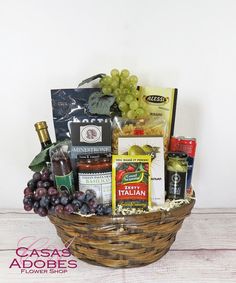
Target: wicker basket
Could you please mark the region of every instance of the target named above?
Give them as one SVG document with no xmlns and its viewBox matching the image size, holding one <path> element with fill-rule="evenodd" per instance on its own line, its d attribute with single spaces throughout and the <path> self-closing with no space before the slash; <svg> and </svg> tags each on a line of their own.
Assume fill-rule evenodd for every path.
<svg viewBox="0 0 236 283">
<path fill-rule="evenodd" d="M 84 217 L 77 215 L 68 215 L 64 214 L 48 216 L 50 220 L 55 226 L 58 234 L 64 243 L 72 242 L 70 249 L 72 254 L 79 259 L 94 264 L 117 268 L 122 267 L 134 267 L 147 265 L 159 259 L 168 252 L 169 248 L 175 240 L 176 234 L 180 228 L 186 216 L 190 214 L 195 202 L 193 198 L 189 204 L 185 204 L 180 207 L 170 210 L 169 212 L 163 211 L 137 215 L 121 216 L 98 216 Z"/>
</svg>

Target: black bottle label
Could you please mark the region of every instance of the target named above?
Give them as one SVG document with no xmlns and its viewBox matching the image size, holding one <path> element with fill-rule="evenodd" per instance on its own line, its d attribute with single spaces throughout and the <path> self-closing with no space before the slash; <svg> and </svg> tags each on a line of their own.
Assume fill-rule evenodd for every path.
<svg viewBox="0 0 236 283">
<path fill-rule="evenodd" d="M 167 197 L 171 199 L 181 199 L 185 198 L 186 188 L 186 181 L 187 173 L 185 172 L 181 172 L 167 171 Z"/>
</svg>

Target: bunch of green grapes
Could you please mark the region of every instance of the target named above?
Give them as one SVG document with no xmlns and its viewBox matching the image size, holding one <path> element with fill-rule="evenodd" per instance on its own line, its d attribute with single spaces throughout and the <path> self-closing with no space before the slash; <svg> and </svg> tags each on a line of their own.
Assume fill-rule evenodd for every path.
<svg viewBox="0 0 236 283">
<path fill-rule="evenodd" d="M 102 88 L 102 92 L 106 95 L 113 94 L 116 98 L 116 102 L 119 108 L 122 113 L 122 117 L 132 119 L 137 118 L 141 118 L 145 117 L 145 110 L 141 107 L 140 102 L 141 98 L 140 97 L 140 93 L 137 89 L 138 77 L 135 75 L 130 75 L 130 73 L 126 68 L 120 72 L 116 69 L 112 69 L 110 73 L 111 77 L 107 75 L 100 79 L 100 87 Z"/>
</svg>

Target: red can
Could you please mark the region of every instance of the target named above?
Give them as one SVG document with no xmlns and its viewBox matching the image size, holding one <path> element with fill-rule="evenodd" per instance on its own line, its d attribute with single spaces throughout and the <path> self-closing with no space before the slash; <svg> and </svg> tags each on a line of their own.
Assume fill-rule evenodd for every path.
<svg viewBox="0 0 236 283">
<path fill-rule="evenodd" d="M 196 149 L 196 144 L 197 146 L 196 140 L 195 138 L 179 136 L 177 137 L 171 137 L 170 142 L 170 151 L 174 151 L 183 152 L 187 154 L 188 156 L 187 160 L 188 162 L 187 182 L 186 190 L 187 194 L 191 194 L 191 185 L 193 168 L 195 155 Z"/>
</svg>

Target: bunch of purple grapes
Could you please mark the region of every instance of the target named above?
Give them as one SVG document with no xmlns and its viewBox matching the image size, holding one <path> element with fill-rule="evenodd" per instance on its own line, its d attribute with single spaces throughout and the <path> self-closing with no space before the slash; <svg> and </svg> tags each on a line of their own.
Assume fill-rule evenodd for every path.
<svg viewBox="0 0 236 283">
<path fill-rule="evenodd" d="M 85 192 L 77 191 L 71 195 L 66 191 L 59 192 L 54 185 L 54 177 L 49 169 L 43 169 L 42 172 L 37 172 L 33 174 L 33 178 L 27 183 L 27 186 L 24 191 L 24 197 L 23 202 L 25 211 L 30 211 L 33 209 L 35 213 L 43 217 L 49 214 L 58 213 L 56 214 L 63 213 L 70 214 L 74 212 L 78 212 L 84 215 L 90 214 L 103 215 L 108 215 L 112 213 L 111 207 L 106 205 L 98 204 L 96 200 L 96 197 L 93 191 L 89 190 Z"/>
</svg>

